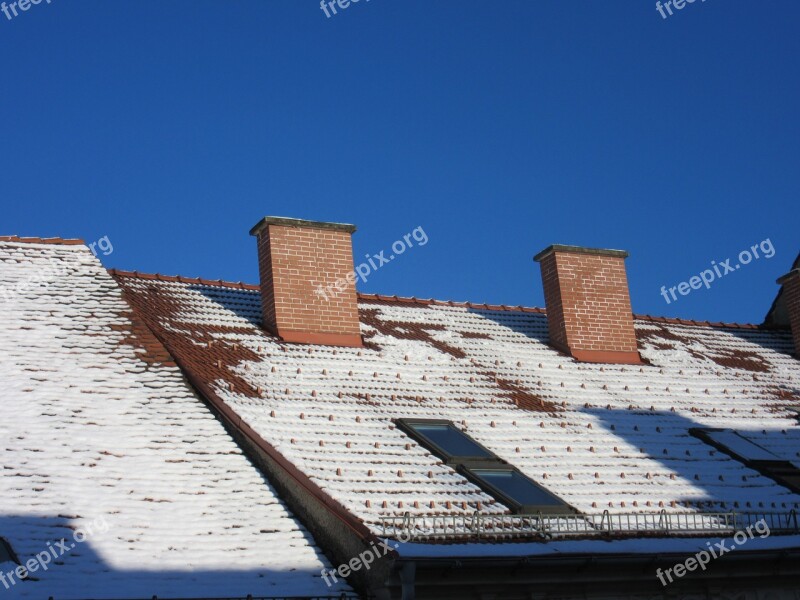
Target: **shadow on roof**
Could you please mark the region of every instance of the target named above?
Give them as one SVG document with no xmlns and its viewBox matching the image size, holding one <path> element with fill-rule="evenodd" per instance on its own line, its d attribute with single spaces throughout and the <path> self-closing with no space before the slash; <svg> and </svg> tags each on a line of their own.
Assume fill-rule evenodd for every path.
<svg viewBox="0 0 800 600">
<path fill-rule="evenodd" d="M 150 599 L 155 598 L 245 598 L 251 595 L 255 598 L 339 599 L 359 598 L 354 593 L 327 591 L 318 571 L 288 570 L 196 570 L 188 563 L 184 569 L 144 570 L 109 565 L 93 548 L 92 537 L 111 537 L 116 545 L 124 548 L 130 545 L 131 532 L 127 530 L 125 538 L 115 533 L 113 528 L 95 532 L 81 543 L 74 541 L 76 528 L 72 520 L 65 516 L 1 515 L 0 520 L 0 537 L 6 538 L 22 564 L 40 555 L 42 563 L 47 563 L 46 554 L 51 560 L 44 569 L 40 567 L 30 573 L 30 580 L 19 581 L 15 575 L 9 575 L 13 563 L 2 563 L 4 583 L 0 578 L 0 596 L 65 599 L 102 598 Z M 135 555 L 131 554 L 129 561 L 135 561 Z"/>
<path fill-rule="evenodd" d="M 262 321 L 260 292 L 249 290 L 241 290 L 232 288 L 189 284 L 186 288 L 202 295 L 210 301 L 233 313 L 237 316 L 248 321 L 253 326 L 260 327 Z"/>
<path fill-rule="evenodd" d="M 790 329 L 753 329 L 749 330 L 739 329 L 725 330 L 736 337 L 749 344 L 753 344 L 765 349 L 791 357 L 794 356 L 794 348 L 792 335 Z"/>
<path fill-rule="evenodd" d="M 468 308 L 467 312 L 471 313 L 492 321 L 501 326 L 526 337 L 544 344 L 548 344 L 549 336 L 546 314 L 531 312 L 494 310 L 474 308 Z"/>
<path fill-rule="evenodd" d="M 788 489 L 690 434 L 689 429 L 709 427 L 672 411 L 652 411 L 594 408 L 581 410 L 593 416 L 612 434 L 631 447 L 627 449 L 631 454 L 638 452 L 659 463 L 662 469 L 653 468 L 652 480 L 647 482 L 668 486 L 673 482 L 669 475 L 674 473 L 676 483 L 684 485 L 688 483 L 697 488 L 698 492 L 678 498 L 676 494 L 669 495 L 693 509 L 700 507 L 705 511 L 787 511 L 793 509 L 800 498 Z M 768 430 L 739 428 L 734 430 L 746 436 L 751 435 L 761 444 L 775 442 L 778 447 L 789 441 L 780 429 Z M 776 426 L 790 427 L 794 422 L 776 417 Z M 659 496 L 658 487 L 653 487 L 653 496 Z"/>
</svg>

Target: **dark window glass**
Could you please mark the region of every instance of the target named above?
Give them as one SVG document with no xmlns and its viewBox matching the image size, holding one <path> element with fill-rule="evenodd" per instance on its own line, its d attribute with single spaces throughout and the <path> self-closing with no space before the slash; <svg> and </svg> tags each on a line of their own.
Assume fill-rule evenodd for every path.
<svg viewBox="0 0 800 600">
<path fill-rule="evenodd" d="M 451 421 L 428 419 L 396 419 L 398 427 L 433 453 L 441 457 L 444 462 L 455 469 L 484 491 L 506 505 L 515 513 L 536 512 L 555 514 L 573 514 L 577 511 L 530 479 L 517 469 L 474 440 L 455 426 Z"/>
<path fill-rule="evenodd" d="M 726 447 L 731 452 L 747 460 L 781 460 L 770 452 L 734 431 L 730 430 L 706 430 L 705 435 L 718 445 Z"/>
<path fill-rule="evenodd" d="M 495 470 L 489 469 L 471 469 L 470 472 L 480 479 L 484 481 L 521 505 L 532 506 L 564 506 L 563 502 L 539 486 L 516 470 L 499 469 Z"/>
<path fill-rule="evenodd" d="M 488 459 L 495 458 L 492 454 L 451 425 L 444 424 L 410 423 L 410 427 L 419 434 L 428 439 L 452 457 L 484 458 Z"/>
<path fill-rule="evenodd" d="M 796 493 L 800 493 L 800 469 L 792 462 L 774 454 L 736 431 L 729 429 L 712 429 L 694 428 L 689 430 L 691 434 L 726 453 L 743 464 L 757 471 Z"/>
</svg>

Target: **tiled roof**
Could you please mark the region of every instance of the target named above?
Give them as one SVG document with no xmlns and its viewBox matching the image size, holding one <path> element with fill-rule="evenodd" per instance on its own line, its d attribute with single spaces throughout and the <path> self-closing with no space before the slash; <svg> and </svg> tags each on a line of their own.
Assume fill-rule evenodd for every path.
<svg viewBox="0 0 800 600">
<path fill-rule="evenodd" d="M 90 537 L 42 571 L 4 593 L 33 598 L 138 597 L 225 597 L 332 594 L 343 590 L 340 583 L 329 589 L 320 579 L 320 569 L 330 566 L 308 533 L 277 497 L 276 493 L 188 385 L 169 354 L 144 325 L 135 320 L 116 283 L 87 248 L 69 242 L 24 238 L 1 238 L 0 249 L 0 382 L 3 471 L 0 475 L 0 537 L 6 538 L 23 562 L 64 538 L 72 540 L 72 530 L 104 518 L 109 530 Z M 0 566 L 5 573 L 15 566 L 7 562 Z"/>
<path fill-rule="evenodd" d="M 645 366 L 580 364 L 547 345 L 547 323 L 542 309 L 526 309 L 361 295 L 359 305 L 366 348 L 357 349 L 285 344 L 261 330 L 258 287 L 116 273 L 127 297 L 184 368 L 203 379 L 238 416 L 339 503 L 379 533 L 383 517 L 411 514 L 507 513 L 504 506 L 437 459 L 396 428 L 392 419 L 407 417 L 450 419 L 481 443 L 582 512 L 749 510 L 788 510 L 800 506 L 799 496 L 688 434 L 690 427 L 724 427 L 739 430 L 780 456 L 800 464 L 800 429 L 789 407 L 800 405 L 800 362 L 791 356 L 792 340 L 788 331 L 761 329 L 753 325 L 724 325 L 637 316 L 635 326 Z"/>
</svg>

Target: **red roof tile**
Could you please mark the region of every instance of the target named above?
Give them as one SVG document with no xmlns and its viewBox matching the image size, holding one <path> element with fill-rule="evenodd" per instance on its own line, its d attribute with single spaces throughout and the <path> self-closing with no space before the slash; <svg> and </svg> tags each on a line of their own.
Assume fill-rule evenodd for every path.
<svg viewBox="0 0 800 600">
<path fill-rule="evenodd" d="M 11 236 L 0 236 L 0 241 L 5 242 L 30 243 L 39 244 L 73 245 L 85 245 L 85 241 L 81 239 L 67 239 L 56 237 L 50 238 L 28 237 L 21 237 L 13 235 Z"/>
</svg>

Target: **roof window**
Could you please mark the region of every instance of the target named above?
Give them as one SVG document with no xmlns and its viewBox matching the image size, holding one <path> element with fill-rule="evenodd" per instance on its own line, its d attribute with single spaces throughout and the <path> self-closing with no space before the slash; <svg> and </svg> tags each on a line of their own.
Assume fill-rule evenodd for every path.
<svg viewBox="0 0 800 600">
<path fill-rule="evenodd" d="M 513 467 L 497 468 L 472 468 L 464 466 L 460 470 L 483 489 L 519 513 L 532 513 L 539 512 L 551 514 L 562 513 L 575 513 L 572 509 L 559 498 L 543 488 Z"/>
<path fill-rule="evenodd" d="M 573 514 L 577 512 L 559 498 L 529 478 L 516 468 L 480 444 L 455 426 L 451 421 L 423 419 L 398 419 L 396 422 L 399 428 L 445 462 L 478 486 L 517 513 Z"/>
<path fill-rule="evenodd" d="M 468 436 L 456 427 L 452 422 L 443 420 L 411 419 L 399 419 L 397 425 L 412 437 L 444 460 L 448 464 L 454 466 L 465 462 L 485 460 L 499 460 L 493 453 Z"/>
<path fill-rule="evenodd" d="M 730 429 L 694 428 L 689 430 L 689 433 L 778 483 L 796 493 L 800 493 L 800 470 L 791 462 L 783 459 L 735 431 Z"/>
</svg>

